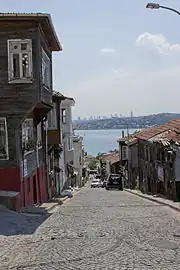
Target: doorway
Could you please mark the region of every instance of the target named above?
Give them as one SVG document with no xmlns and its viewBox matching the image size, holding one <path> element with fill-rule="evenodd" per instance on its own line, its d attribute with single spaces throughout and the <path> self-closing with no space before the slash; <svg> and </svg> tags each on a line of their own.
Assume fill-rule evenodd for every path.
<svg viewBox="0 0 180 270">
<path fill-rule="evenodd" d="M 37 204 L 37 194 L 36 181 L 36 175 L 34 175 L 33 178 L 33 192 L 34 204 Z"/>
</svg>

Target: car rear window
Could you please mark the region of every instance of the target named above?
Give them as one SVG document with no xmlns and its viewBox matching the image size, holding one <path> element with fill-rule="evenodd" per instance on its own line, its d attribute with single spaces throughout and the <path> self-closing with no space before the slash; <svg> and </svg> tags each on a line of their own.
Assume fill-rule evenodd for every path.
<svg viewBox="0 0 180 270">
<path fill-rule="evenodd" d="M 110 176 L 109 178 L 109 182 L 113 183 L 116 182 L 120 183 L 121 181 L 121 180 L 120 176 Z"/>
</svg>

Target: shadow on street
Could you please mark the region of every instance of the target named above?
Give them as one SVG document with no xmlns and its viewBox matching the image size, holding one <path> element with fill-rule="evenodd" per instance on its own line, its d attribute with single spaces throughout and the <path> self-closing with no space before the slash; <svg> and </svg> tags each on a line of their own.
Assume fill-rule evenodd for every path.
<svg viewBox="0 0 180 270">
<path fill-rule="evenodd" d="M 0 210 L 0 236 L 5 236 L 24 235 L 29 235 L 33 234 L 36 230 L 51 214 L 47 213 L 44 209 L 43 214 L 37 213 L 33 214 L 25 213 L 20 213 L 6 209 L 2 210 Z"/>
</svg>

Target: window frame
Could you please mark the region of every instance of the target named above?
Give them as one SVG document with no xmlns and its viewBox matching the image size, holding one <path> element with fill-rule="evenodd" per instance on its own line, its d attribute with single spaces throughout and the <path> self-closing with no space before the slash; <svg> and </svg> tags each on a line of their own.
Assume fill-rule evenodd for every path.
<svg viewBox="0 0 180 270">
<path fill-rule="evenodd" d="M 21 130 L 22 128 L 22 148 L 25 156 L 27 153 L 32 152 L 35 150 L 35 144 L 34 123 L 34 119 L 32 118 L 27 118 L 23 121 L 22 125 Z M 30 143 L 30 147 L 29 145 Z M 37 133 L 37 130 L 36 131 Z"/>
<path fill-rule="evenodd" d="M 32 39 L 9 39 L 7 40 L 8 58 L 8 82 L 9 84 L 18 83 L 32 83 L 33 79 L 33 72 L 32 53 Z M 29 76 L 27 77 L 23 77 L 23 70 L 22 65 L 19 65 L 19 67 L 20 78 L 15 78 L 13 72 L 14 72 L 13 61 L 13 56 L 14 54 L 18 54 L 19 56 L 19 64 L 21 63 L 23 53 L 26 53 L 28 56 L 29 66 L 28 73 L 29 71 Z M 23 51 L 22 51 L 18 49 L 17 50 L 16 52 L 11 49 L 11 47 L 13 43 L 21 44 L 26 43 L 27 45 L 27 49 Z"/>
<path fill-rule="evenodd" d="M 122 160 L 128 160 L 128 146 L 123 145 L 122 148 Z"/>
<path fill-rule="evenodd" d="M 61 119 L 63 124 L 66 124 L 67 122 L 67 109 L 66 108 L 62 108 L 61 111 Z M 62 113 L 65 112 L 65 115 Z"/>
<path fill-rule="evenodd" d="M 49 91 L 51 91 L 51 79 L 52 81 L 51 74 L 52 74 L 51 69 L 51 57 L 49 56 L 48 55 L 44 48 L 42 48 L 41 53 L 42 53 L 41 60 L 42 61 L 41 64 L 42 81 L 43 86 Z M 49 78 L 46 78 L 45 73 L 46 71 L 46 67 L 50 68 L 49 69 Z M 46 59 L 46 60 L 44 59 L 45 57 Z"/>
<path fill-rule="evenodd" d="M 8 136 L 7 121 L 6 117 L 0 117 L 0 121 L 4 121 L 5 131 L 5 142 L 6 140 L 5 146 L 6 154 L 6 158 L 4 158 L 0 153 L 0 160 L 9 160 L 9 151 Z"/>
<path fill-rule="evenodd" d="M 51 130 L 56 130 L 57 128 L 57 103 L 53 102 L 53 107 L 51 111 L 49 112 L 48 117 L 48 129 Z M 53 121 L 51 120 L 54 119 Z"/>
<path fill-rule="evenodd" d="M 72 136 L 69 136 L 67 139 L 67 144 L 68 148 L 67 146 L 68 150 L 68 151 L 72 151 L 73 149 L 73 140 Z"/>
</svg>

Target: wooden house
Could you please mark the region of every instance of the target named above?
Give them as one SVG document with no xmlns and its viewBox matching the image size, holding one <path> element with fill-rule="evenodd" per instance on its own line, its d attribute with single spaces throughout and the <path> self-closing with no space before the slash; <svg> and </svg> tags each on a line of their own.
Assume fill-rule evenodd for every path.
<svg viewBox="0 0 180 270">
<path fill-rule="evenodd" d="M 48 190 L 49 188 L 47 180 L 47 135 L 46 120 L 47 114 L 52 108 L 52 51 L 62 51 L 61 46 L 54 29 L 50 15 L 38 13 L 36 14 L 27 14 L 21 13 L 16 14 L 6 13 L 8 14 L 1 13 L 0 16 L 0 201 L 11 201 L 11 208 L 19 209 L 26 206 L 42 202 L 48 198 Z"/>
</svg>

